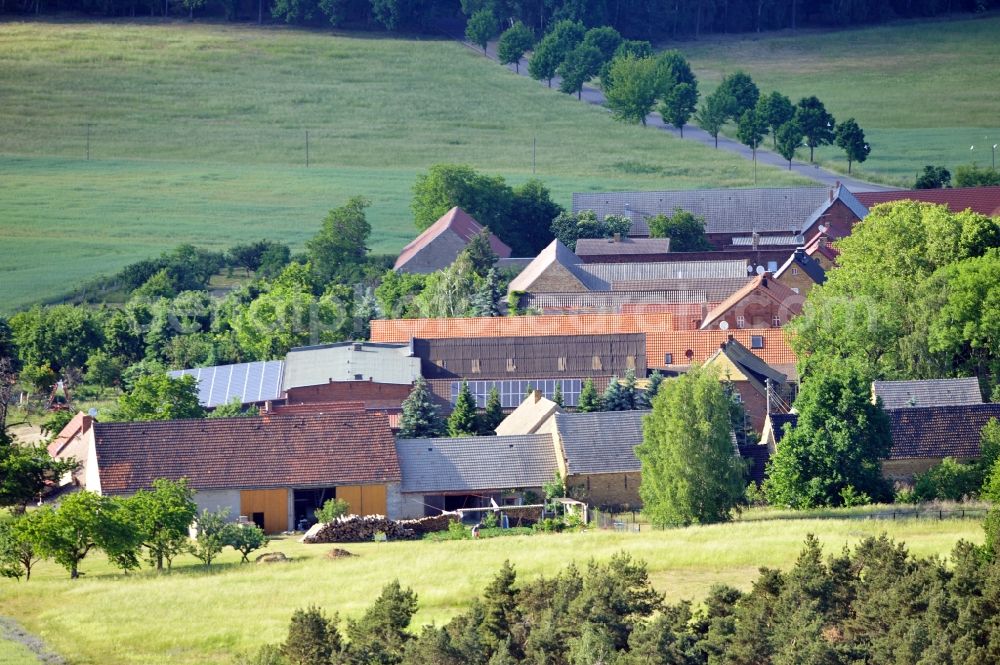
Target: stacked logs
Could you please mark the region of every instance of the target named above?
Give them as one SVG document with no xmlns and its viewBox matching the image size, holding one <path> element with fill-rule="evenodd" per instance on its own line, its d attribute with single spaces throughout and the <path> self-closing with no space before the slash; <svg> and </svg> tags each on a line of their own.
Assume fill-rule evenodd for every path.
<svg viewBox="0 0 1000 665">
<path fill-rule="evenodd" d="M 317 524 L 310 528 L 301 541 L 308 544 L 321 543 L 336 543 L 369 542 L 375 540 L 377 536 L 383 536 L 387 540 L 410 540 L 419 538 L 428 532 L 446 530 L 450 519 L 454 519 L 455 515 L 443 515 L 413 520 L 394 521 L 378 515 L 363 516 L 351 515 L 342 517 L 328 523 Z"/>
</svg>

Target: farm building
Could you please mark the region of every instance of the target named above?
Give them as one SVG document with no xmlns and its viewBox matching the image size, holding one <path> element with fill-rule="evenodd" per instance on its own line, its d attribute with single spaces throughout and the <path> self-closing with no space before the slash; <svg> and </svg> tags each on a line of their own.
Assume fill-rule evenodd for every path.
<svg viewBox="0 0 1000 665">
<path fill-rule="evenodd" d="M 459 207 L 453 207 L 405 247 L 396 260 L 394 270 L 401 272 L 427 274 L 449 267 L 475 236 L 483 231 L 484 227 Z M 489 239 L 491 248 L 501 258 L 509 258 L 512 249 L 491 233 Z"/>
</svg>

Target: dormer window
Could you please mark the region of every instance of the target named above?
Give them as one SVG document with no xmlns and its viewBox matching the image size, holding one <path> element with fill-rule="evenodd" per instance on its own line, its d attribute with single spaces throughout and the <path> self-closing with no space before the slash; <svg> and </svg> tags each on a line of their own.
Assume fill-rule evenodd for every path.
<svg viewBox="0 0 1000 665">
<path fill-rule="evenodd" d="M 516 366 L 515 362 L 513 358 L 508 358 L 507 361 L 506 367 L 506 371 L 511 372 L 516 371 Z"/>
<path fill-rule="evenodd" d="M 481 364 L 480 359 L 476 358 L 471 360 L 471 373 L 481 373 Z"/>
<path fill-rule="evenodd" d="M 750 339 L 751 343 L 751 349 L 764 349 L 764 337 L 761 335 L 752 335 Z"/>
<path fill-rule="evenodd" d="M 601 358 L 599 355 L 594 355 L 592 358 L 592 369 L 599 371 L 603 369 Z"/>
<path fill-rule="evenodd" d="M 567 358 L 564 356 L 557 359 L 557 365 L 558 371 L 567 371 Z"/>
</svg>

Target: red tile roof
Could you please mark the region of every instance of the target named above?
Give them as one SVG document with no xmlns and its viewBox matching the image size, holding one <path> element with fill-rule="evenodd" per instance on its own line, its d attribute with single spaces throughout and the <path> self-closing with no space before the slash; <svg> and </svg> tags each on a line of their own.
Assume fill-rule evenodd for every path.
<svg viewBox="0 0 1000 665">
<path fill-rule="evenodd" d="M 991 418 L 1000 419 L 1000 404 L 989 403 L 935 407 L 917 407 L 887 410 L 893 441 L 889 459 L 935 458 L 952 457 L 976 457 L 980 455 L 981 431 Z"/>
<path fill-rule="evenodd" d="M 650 368 L 665 367 L 665 354 L 672 353 L 672 365 L 688 365 L 693 362 L 703 363 L 715 353 L 730 335 L 757 356 L 770 365 L 789 363 L 796 364 L 797 358 L 788 344 L 785 330 L 780 328 L 774 329 L 744 329 L 724 331 L 718 330 L 706 330 L 647 333 L 647 363 Z M 763 337 L 764 348 L 754 350 L 751 340 L 752 335 Z"/>
<path fill-rule="evenodd" d="M 812 258 L 817 252 L 831 260 L 835 262 L 839 254 L 838 250 L 832 245 L 832 241 L 825 233 L 819 232 L 805 245 L 806 254 Z"/>
<path fill-rule="evenodd" d="M 462 209 L 458 207 L 453 207 L 423 232 L 407 245 L 403 249 L 396 261 L 394 269 L 398 269 L 412 259 L 418 252 L 426 247 L 445 231 L 450 230 L 468 243 L 472 238 L 480 233 L 484 227 Z M 511 248 L 491 233 L 490 238 L 490 244 L 494 252 L 501 258 L 509 258 L 512 252 Z"/>
<path fill-rule="evenodd" d="M 793 291 L 787 286 L 777 281 L 769 274 L 756 276 L 743 287 L 734 293 L 708 313 L 701 325 L 702 330 L 708 329 L 714 323 L 740 304 L 744 300 L 750 297 L 761 295 L 771 299 L 776 303 L 796 315 L 801 313 L 804 297 Z"/>
<path fill-rule="evenodd" d="M 668 313 L 648 314 L 596 314 L 466 318 L 375 320 L 371 321 L 371 342 L 409 342 L 412 337 L 427 338 L 536 336 L 661 332 L 674 330 L 674 316 Z"/>
<path fill-rule="evenodd" d="M 298 488 L 395 482 L 400 481 L 400 470 L 387 417 L 383 414 L 354 412 L 320 414 L 272 415 L 250 418 L 202 419 L 125 423 L 95 423 L 94 432 L 102 493 L 111 494 L 128 494 L 150 486 L 156 478 L 187 479 L 196 490 L 231 489 Z"/>
<path fill-rule="evenodd" d="M 979 187 L 944 189 L 904 190 L 881 192 L 864 192 L 855 194 L 856 198 L 869 209 L 876 204 L 908 199 L 922 202 L 947 205 L 952 212 L 960 212 L 967 209 L 991 217 L 1000 216 L 1000 186 L 990 186 L 988 187 Z"/>
<path fill-rule="evenodd" d="M 48 445 L 47 450 L 50 456 L 54 458 L 63 450 L 66 445 L 78 435 L 87 432 L 94 422 L 94 418 L 85 413 L 80 410 L 64 427 Z"/>
<path fill-rule="evenodd" d="M 362 413 L 367 409 L 364 401 L 346 401 L 344 402 L 328 402 L 306 403 L 276 405 L 272 407 L 271 414 L 282 416 L 308 414 L 355 413 Z"/>
</svg>

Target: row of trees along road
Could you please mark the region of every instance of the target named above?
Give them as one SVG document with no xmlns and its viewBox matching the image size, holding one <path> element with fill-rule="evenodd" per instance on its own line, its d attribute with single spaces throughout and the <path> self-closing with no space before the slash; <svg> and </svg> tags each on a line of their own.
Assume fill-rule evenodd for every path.
<svg viewBox="0 0 1000 665">
<path fill-rule="evenodd" d="M 813 163 L 815 147 L 836 143 L 846 154 L 849 174 L 855 162 L 865 162 L 871 150 L 863 131 L 853 117 L 839 124 L 816 96 L 804 97 L 796 104 L 778 91 L 763 96 L 749 75 L 739 70 L 726 76 L 717 88 L 698 105 L 700 94 L 697 80 L 688 62 L 679 51 L 669 50 L 655 55 L 649 42 L 623 39 L 617 31 L 608 26 L 586 29 L 582 23 L 565 20 L 556 23 L 534 47 L 532 31 L 522 23 L 516 23 L 502 34 L 498 43 L 498 58 L 502 64 L 515 64 L 517 70 L 524 53 L 534 48 L 529 64 L 529 73 L 535 79 L 548 81 L 549 87 L 557 74 L 561 77 L 560 91 L 581 96 L 583 85 L 598 75 L 606 104 L 618 121 L 646 124 L 647 115 L 655 110 L 683 136 L 684 127 L 693 117 L 700 127 L 713 137 L 718 148 L 718 135 L 729 122 L 735 123 L 737 138 L 751 149 L 755 160 L 757 149 L 770 132 L 772 147 L 791 164 L 797 149 L 806 145 Z M 484 50 L 496 31 L 492 9 L 482 9 L 470 17 L 465 36 Z"/>
</svg>

